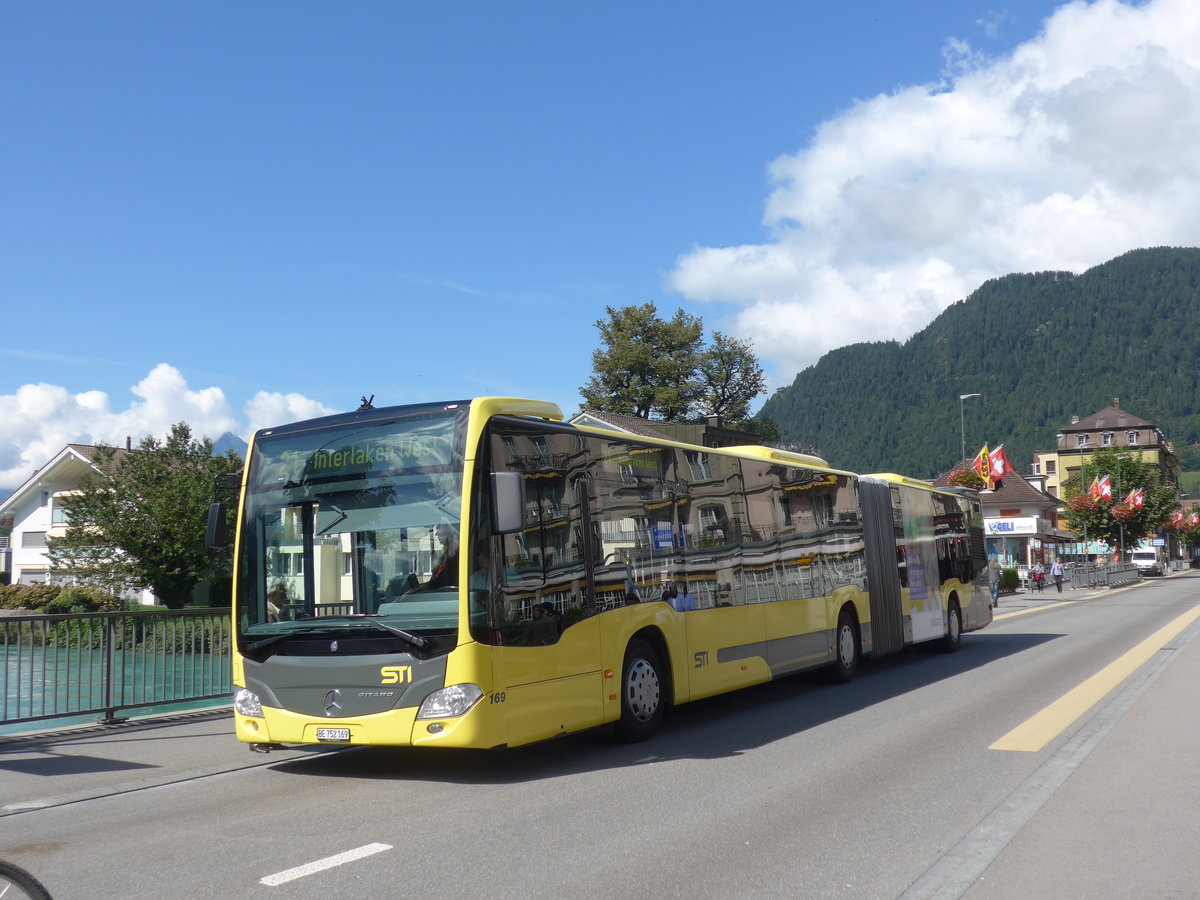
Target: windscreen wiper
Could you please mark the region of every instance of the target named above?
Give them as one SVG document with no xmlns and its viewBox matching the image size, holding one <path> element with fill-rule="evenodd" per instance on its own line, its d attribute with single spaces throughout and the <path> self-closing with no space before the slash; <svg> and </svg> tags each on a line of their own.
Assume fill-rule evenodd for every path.
<svg viewBox="0 0 1200 900">
<path fill-rule="evenodd" d="M 412 645 L 421 648 L 426 647 L 430 642 L 426 639 L 369 617 L 361 615 L 354 615 L 350 616 L 321 616 L 321 622 L 332 621 L 345 623 L 344 627 L 350 627 L 359 622 L 372 625 L 391 633 L 401 638 Z"/>
</svg>

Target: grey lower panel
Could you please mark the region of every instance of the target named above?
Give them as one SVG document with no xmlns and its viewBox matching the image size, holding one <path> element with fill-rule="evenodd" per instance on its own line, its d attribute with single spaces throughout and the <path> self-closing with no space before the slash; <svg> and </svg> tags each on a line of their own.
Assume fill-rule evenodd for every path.
<svg viewBox="0 0 1200 900">
<path fill-rule="evenodd" d="M 833 645 L 833 631 L 823 631 L 814 633 L 791 636 L 718 649 L 716 656 L 718 664 L 750 659 L 765 659 L 774 679 L 792 673 L 825 665 L 832 661 L 830 649 Z"/>
<path fill-rule="evenodd" d="M 446 655 L 422 661 L 405 655 L 381 655 L 305 657 L 275 656 L 260 664 L 247 659 L 243 665 L 247 687 L 259 695 L 264 704 L 315 717 L 336 716 L 340 717 L 368 715 L 419 704 L 431 692 L 445 686 Z"/>
</svg>

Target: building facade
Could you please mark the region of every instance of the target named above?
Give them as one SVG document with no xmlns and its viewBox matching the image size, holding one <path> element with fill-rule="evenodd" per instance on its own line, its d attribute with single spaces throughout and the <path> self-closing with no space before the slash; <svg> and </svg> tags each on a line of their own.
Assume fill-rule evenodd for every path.
<svg viewBox="0 0 1200 900">
<path fill-rule="evenodd" d="M 1032 474 L 1045 477 L 1045 491 L 1053 497 L 1064 499 L 1067 482 L 1078 477 L 1081 470 L 1099 449 L 1117 449 L 1139 455 L 1142 462 L 1156 466 L 1162 471 L 1169 484 L 1178 484 L 1179 465 L 1171 444 L 1154 424 L 1121 409 L 1119 398 L 1115 398 L 1112 405 L 1081 419 L 1076 417 L 1056 435 L 1056 447 L 1052 450 L 1034 452 Z"/>
</svg>

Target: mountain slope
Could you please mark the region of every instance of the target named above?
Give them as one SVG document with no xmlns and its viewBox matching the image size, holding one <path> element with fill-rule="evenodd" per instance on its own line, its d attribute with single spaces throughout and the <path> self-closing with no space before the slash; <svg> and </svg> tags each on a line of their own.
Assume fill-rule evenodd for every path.
<svg viewBox="0 0 1200 900">
<path fill-rule="evenodd" d="M 1004 443 L 1011 462 L 1026 473 L 1033 451 L 1053 448 L 1056 434 L 1074 415 L 1085 416 L 1120 399 L 1121 407 L 1161 427 L 1187 469 L 1200 466 L 1200 248 L 1156 248 L 1133 251 L 1078 275 L 1066 272 L 1009 275 L 987 282 L 967 298 L 944 310 L 931 324 L 907 341 L 854 344 L 828 353 L 768 400 L 758 416 L 774 420 L 784 444 L 818 453 L 836 466 L 862 472 L 895 471 L 926 478 L 950 468 L 960 457 L 960 394 L 979 392 L 984 396 L 963 403 L 968 457 L 984 443 Z"/>
</svg>

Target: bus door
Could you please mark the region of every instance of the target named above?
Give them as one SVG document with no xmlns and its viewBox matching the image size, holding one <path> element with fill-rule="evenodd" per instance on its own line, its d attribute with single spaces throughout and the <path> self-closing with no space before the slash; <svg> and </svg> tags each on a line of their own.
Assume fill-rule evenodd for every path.
<svg viewBox="0 0 1200 900">
<path fill-rule="evenodd" d="M 935 514 L 932 495 L 928 492 L 901 485 L 892 488 L 899 491 L 903 530 L 900 542 L 905 562 L 908 592 L 908 610 L 914 643 L 940 638 L 945 634 L 945 621 L 943 613 L 940 571 L 934 532 Z"/>
<path fill-rule="evenodd" d="M 490 639 L 499 645 L 493 655 L 493 678 L 504 703 L 509 743 L 517 744 L 599 724 L 602 713 L 602 686 L 596 602 L 591 583 L 589 561 L 595 548 L 588 536 L 588 478 L 580 477 L 579 458 L 572 436 L 517 421 L 493 420 L 489 445 L 491 464 L 497 471 L 521 471 L 524 485 L 525 519 L 523 530 L 498 536 L 497 597 L 493 604 L 499 618 Z"/>
<path fill-rule="evenodd" d="M 681 555 L 689 593 L 696 598 L 696 610 L 684 612 L 691 698 L 710 696 L 736 687 L 770 680 L 765 627 L 765 609 L 777 596 L 778 546 L 773 536 L 755 527 L 756 518 L 747 508 L 741 461 L 722 455 L 681 450 L 677 452 L 680 480 L 686 483 L 687 504 L 681 505 Z"/>
</svg>

